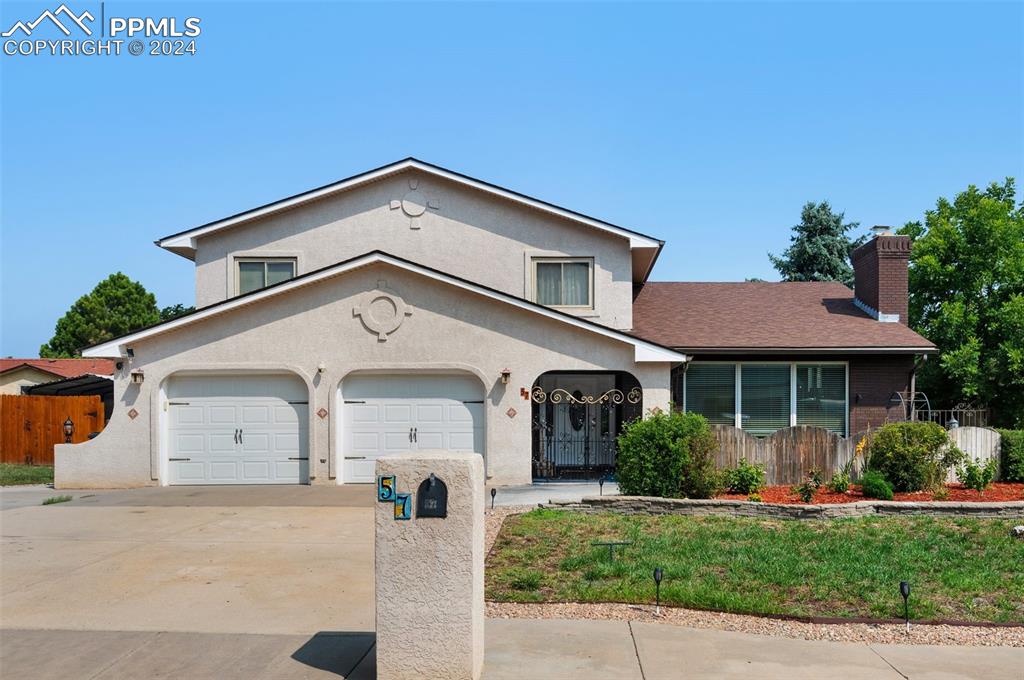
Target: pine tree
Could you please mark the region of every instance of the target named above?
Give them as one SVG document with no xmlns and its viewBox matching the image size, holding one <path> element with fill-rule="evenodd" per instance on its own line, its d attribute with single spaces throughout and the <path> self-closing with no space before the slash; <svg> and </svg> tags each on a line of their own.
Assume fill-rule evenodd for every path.
<svg viewBox="0 0 1024 680">
<path fill-rule="evenodd" d="M 846 233 L 857 228 L 859 223 L 843 223 L 844 213 L 833 213 L 828 201 L 817 203 L 809 202 L 803 207 L 800 224 L 794 226 L 789 248 L 779 257 L 769 254 L 770 260 L 785 281 L 839 281 L 851 287 L 853 282 L 853 270 L 849 260 L 849 253 L 864 241 L 863 237 L 852 241 Z"/>
</svg>

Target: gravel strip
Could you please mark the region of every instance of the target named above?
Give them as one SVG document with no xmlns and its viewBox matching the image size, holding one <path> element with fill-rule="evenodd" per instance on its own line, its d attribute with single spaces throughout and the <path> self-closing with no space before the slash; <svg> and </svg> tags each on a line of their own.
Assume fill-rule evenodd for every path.
<svg viewBox="0 0 1024 680">
<path fill-rule="evenodd" d="M 800 639 L 875 643 L 968 646 L 1001 646 L 1024 647 L 1024 627 L 979 627 L 936 625 L 912 625 L 910 633 L 901 624 L 816 624 L 745 615 L 694 610 L 663 606 L 660 614 L 655 614 L 654 607 L 613 603 L 544 603 L 532 604 L 486 602 L 487 618 L 520 619 L 592 619 L 642 621 L 674 624 L 684 626 Z M 530 511 L 533 505 L 499 507 L 485 512 L 485 549 L 489 554 L 504 521 L 509 516 Z"/>
<path fill-rule="evenodd" d="M 660 615 L 655 613 L 654 607 L 611 603 L 590 604 L 570 603 L 527 604 L 486 602 L 487 618 L 518 619 L 602 619 L 657 622 L 690 627 L 812 640 L 897 644 L 1024 647 L 1024 628 L 991 628 L 939 625 L 912 625 L 909 635 L 902 624 L 815 624 L 744 615 L 662 607 Z"/>
</svg>

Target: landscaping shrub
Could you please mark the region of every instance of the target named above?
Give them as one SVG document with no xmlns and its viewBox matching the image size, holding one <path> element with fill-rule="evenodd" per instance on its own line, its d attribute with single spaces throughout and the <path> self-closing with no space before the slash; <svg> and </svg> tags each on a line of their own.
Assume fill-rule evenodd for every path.
<svg viewBox="0 0 1024 680">
<path fill-rule="evenodd" d="M 958 476 L 962 484 L 967 488 L 982 492 L 988 487 L 995 478 L 998 468 L 997 463 L 995 459 L 990 459 L 983 465 L 973 460 L 966 460 L 958 470 Z"/>
<path fill-rule="evenodd" d="M 963 453 L 950 443 L 946 432 L 940 425 L 928 422 L 902 422 L 888 424 L 878 429 L 871 442 L 867 469 L 880 472 L 896 491 L 918 491 L 936 488 L 942 484 L 949 469 L 963 460 Z"/>
<path fill-rule="evenodd" d="M 862 487 L 862 492 L 865 497 L 886 500 L 893 500 L 893 488 L 886 479 L 880 472 L 873 470 L 868 470 L 863 476 L 861 481 Z"/>
<path fill-rule="evenodd" d="M 837 472 L 832 477 L 827 486 L 832 491 L 836 493 L 845 493 L 849 489 L 850 481 L 849 473 L 845 472 Z"/>
<path fill-rule="evenodd" d="M 753 493 L 748 496 L 747 500 L 751 502 L 761 503 L 763 500 L 762 496 L 758 493 Z"/>
<path fill-rule="evenodd" d="M 807 474 L 804 481 L 799 485 L 793 487 L 793 492 L 797 493 L 803 502 L 808 503 L 812 502 L 815 494 L 821 486 L 821 473 L 817 468 L 813 468 Z"/>
<path fill-rule="evenodd" d="M 683 473 L 680 483 L 680 491 L 683 497 L 703 499 L 713 498 L 722 491 L 722 475 L 716 466 L 715 455 L 718 449 L 718 443 L 713 434 L 707 428 L 691 436 L 688 444 L 689 455 L 683 466 Z"/>
<path fill-rule="evenodd" d="M 627 424 L 617 439 L 618 451 L 616 468 L 620 491 L 624 495 L 675 497 L 685 495 L 693 497 L 712 497 L 716 491 L 711 491 L 709 495 L 699 495 L 718 488 L 718 474 L 714 464 L 714 453 L 718 444 L 710 432 L 706 419 L 697 414 L 659 411 Z"/>
<path fill-rule="evenodd" d="M 1002 480 L 1008 482 L 1024 482 L 1024 430 L 999 430 L 1001 438 Z"/>
<path fill-rule="evenodd" d="M 728 469 L 723 472 L 723 486 L 733 493 L 742 494 L 751 494 L 765 487 L 765 475 L 764 466 L 748 462 L 745 458 L 741 458 L 737 467 L 733 469 Z"/>
</svg>

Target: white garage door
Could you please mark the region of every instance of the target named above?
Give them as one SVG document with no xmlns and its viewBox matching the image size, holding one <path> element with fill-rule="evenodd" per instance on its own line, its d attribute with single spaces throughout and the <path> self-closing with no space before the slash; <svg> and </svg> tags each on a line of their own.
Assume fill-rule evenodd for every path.
<svg viewBox="0 0 1024 680">
<path fill-rule="evenodd" d="M 270 484 L 303 483 L 308 481 L 308 393 L 302 381 L 295 377 L 272 375 L 249 375 L 245 376 L 193 376 L 172 378 L 167 388 L 168 406 L 168 471 L 170 484 Z"/>
<path fill-rule="evenodd" d="M 440 449 L 484 453 L 484 419 L 483 388 L 478 379 L 467 376 L 437 375 L 379 375 L 368 374 L 351 376 L 343 381 L 344 416 L 342 420 L 343 463 L 342 482 L 373 482 L 375 478 L 375 461 L 379 455 L 412 450 Z"/>
</svg>

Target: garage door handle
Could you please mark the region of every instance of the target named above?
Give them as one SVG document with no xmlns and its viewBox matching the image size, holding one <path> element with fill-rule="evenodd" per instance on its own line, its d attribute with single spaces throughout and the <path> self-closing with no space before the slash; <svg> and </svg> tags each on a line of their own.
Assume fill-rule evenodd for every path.
<svg viewBox="0 0 1024 680">
<path fill-rule="evenodd" d="M 239 430 L 236 428 L 234 432 L 234 441 L 236 444 L 239 443 Z"/>
<path fill-rule="evenodd" d="M 239 428 L 238 433 L 238 440 L 239 444 L 244 443 L 243 436 L 243 430 Z"/>
<path fill-rule="evenodd" d="M 186 462 L 192 460 L 189 458 L 169 458 L 168 460 L 171 462 Z"/>
<path fill-rule="evenodd" d="M 418 428 L 413 428 L 413 440 L 414 442 L 418 442 Z"/>
</svg>

